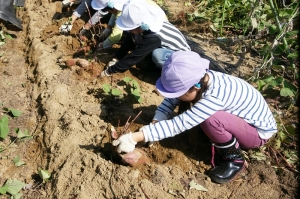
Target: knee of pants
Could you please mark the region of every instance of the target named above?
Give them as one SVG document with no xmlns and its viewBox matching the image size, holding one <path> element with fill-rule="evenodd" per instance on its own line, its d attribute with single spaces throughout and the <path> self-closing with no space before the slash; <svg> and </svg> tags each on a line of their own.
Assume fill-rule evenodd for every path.
<svg viewBox="0 0 300 199">
<path fill-rule="evenodd" d="M 160 55 L 159 57 L 160 53 L 156 50 L 155 49 L 152 53 L 152 60 L 156 65 L 158 68 L 160 64 L 161 66 L 160 67 L 163 65 L 159 62 L 162 61 L 160 59 Z"/>
<path fill-rule="evenodd" d="M 155 49 L 152 53 L 152 60 L 156 65 L 157 67 L 162 68 L 163 65 L 167 59 L 171 56 L 174 51 L 169 49 L 157 48 L 159 49 Z"/>
<path fill-rule="evenodd" d="M 208 118 L 200 124 L 200 127 L 205 131 L 210 128 L 211 128 L 213 122 L 214 124 L 215 122 L 215 118 L 214 117 L 210 117 Z"/>
</svg>

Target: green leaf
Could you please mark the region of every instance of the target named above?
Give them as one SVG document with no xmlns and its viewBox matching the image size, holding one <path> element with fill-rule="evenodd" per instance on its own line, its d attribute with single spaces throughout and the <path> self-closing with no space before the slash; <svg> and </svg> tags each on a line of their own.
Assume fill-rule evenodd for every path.
<svg viewBox="0 0 300 199">
<path fill-rule="evenodd" d="M 25 129 L 24 133 L 18 128 L 16 128 L 15 131 L 17 134 L 17 138 L 20 139 L 27 138 L 31 138 L 32 137 L 29 133 L 27 129 Z"/>
<path fill-rule="evenodd" d="M 108 84 L 103 84 L 102 87 L 104 92 L 108 94 L 109 93 L 111 89 L 111 85 L 107 83 Z"/>
<path fill-rule="evenodd" d="M 296 86 L 295 86 L 288 81 L 284 80 L 283 82 L 283 86 L 286 88 L 287 88 L 291 89 L 295 94 L 297 91 L 297 90 Z"/>
<path fill-rule="evenodd" d="M 275 149 L 279 149 L 281 145 L 281 141 L 278 139 L 274 140 L 274 141 L 273 145 Z"/>
<path fill-rule="evenodd" d="M 9 186 L 5 185 L 1 187 L 0 188 L 0 194 L 6 194 L 8 187 Z"/>
<path fill-rule="evenodd" d="M 20 160 L 20 156 L 17 156 L 13 159 L 14 163 L 15 163 L 19 161 Z"/>
<path fill-rule="evenodd" d="M 287 137 L 284 132 L 280 131 L 278 132 L 277 133 L 277 134 L 280 138 L 281 141 L 284 141 Z"/>
<path fill-rule="evenodd" d="M 290 97 L 294 96 L 294 95 L 293 91 L 288 88 L 282 88 L 280 91 L 280 95 L 284 97 L 290 96 Z"/>
<path fill-rule="evenodd" d="M 270 86 L 274 87 L 280 85 L 283 81 L 283 77 L 278 77 L 275 79 L 273 79 L 269 82 Z"/>
<path fill-rule="evenodd" d="M 285 127 L 288 133 L 291 135 L 295 136 L 296 134 L 296 125 L 290 124 L 292 125 L 289 125 Z"/>
<path fill-rule="evenodd" d="M 285 79 L 281 76 L 280 76 L 276 78 L 275 77 L 275 81 L 276 81 L 278 85 L 282 83 L 284 80 Z"/>
<path fill-rule="evenodd" d="M 136 80 L 132 80 L 133 87 L 139 89 L 139 85 L 137 81 Z"/>
<path fill-rule="evenodd" d="M 123 80 L 127 83 L 131 81 L 133 79 L 130 77 L 126 76 Z"/>
<path fill-rule="evenodd" d="M 5 139 L 7 136 L 9 132 L 8 121 L 8 116 L 5 115 L 0 121 L 0 138 L 1 138 Z"/>
<path fill-rule="evenodd" d="M 13 39 L 11 35 L 7 34 L 4 36 L 8 39 Z"/>
<path fill-rule="evenodd" d="M 5 39 L 5 37 L 2 30 L 1 32 L 0 30 L 0 39 L 3 40 Z"/>
<path fill-rule="evenodd" d="M 289 164 L 297 164 L 299 161 L 298 155 L 297 151 L 293 150 L 285 150 L 283 153 L 287 159 L 287 162 L 289 162 Z"/>
<path fill-rule="evenodd" d="M 266 160 L 266 158 L 265 154 L 259 151 L 254 152 L 253 155 L 252 153 L 250 157 L 259 161 L 264 160 Z"/>
<path fill-rule="evenodd" d="M 7 191 L 9 193 L 12 195 L 14 195 L 18 194 L 18 193 L 26 184 L 23 182 L 19 181 L 15 179 L 14 180 L 10 179 L 8 179 L 6 183 L 4 184 L 8 186 Z"/>
<path fill-rule="evenodd" d="M 42 170 L 42 169 L 38 171 L 39 176 L 44 180 L 42 181 L 47 180 L 51 177 L 51 174 L 46 170 Z"/>
<path fill-rule="evenodd" d="M 137 102 L 138 101 L 140 103 L 144 100 L 142 98 L 138 98 Z"/>
<path fill-rule="evenodd" d="M 286 37 L 290 37 L 298 35 L 299 31 L 300 30 L 293 30 L 295 31 L 291 31 L 286 33 Z"/>
<path fill-rule="evenodd" d="M 120 96 L 122 93 L 119 89 L 112 89 L 112 95 L 116 96 Z"/>
<path fill-rule="evenodd" d="M 21 198 L 23 194 L 19 193 L 18 193 L 14 195 L 10 198 L 15 199 L 20 199 Z"/>
<path fill-rule="evenodd" d="M 294 59 L 298 58 L 299 54 L 298 56 L 298 52 L 294 52 L 289 54 L 288 54 L 287 58 L 291 58 Z"/>
<path fill-rule="evenodd" d="M 280 9 L 279 16 L 282 17 L 290 17 L 292 15 L 293 11 L 292 9 Z"/>
<path fill-rule="evenodd" d="M 283 65 L 279 65 L 273 64 L 272 67 L 272 69 L 276 69 L 283 70 L 285 69 L 285 66 Z"/>
<path fill-rule="evenodd" d="M 270 27 L 269 25 L 269 30 L 270 34 L 275 34 L 278 30 L 276 25 L 271 25 Z"/>
<path fill-rule="evenodd" d="M 18 117 L 23 114 L 22 113 L 22 112 L 18 110 L 14 109 L 9 109 L 11 113 L 12 113 L 14 117 Z"/>
<path fill-rule="evenodd" d="M 265 78 L 261 80 L 267 83 L 269 83 L 275 79 L 273 75 L 269 75 L 271 76 L 268 76 Z"/>
<path fill-rule="evenodd" d="M 25 162 L 21 161 L 20 160 L 20 156 L 16 156 L 13 160 L 13 161 L 16 167 L 17 166 L 18 167 L 25 164 Z"/>
<path fill-rule="evenodd" d="M 140 92 L 139 89 L 135 89 L 131 88 L 131 93 L 135 96 L 140 96 Z"/>
<path fill-rule="evenodd" d="M 257 85 L 258 83 L 258 88 L 257 88 L 260 92 L 263 88 L 265 84 L 266 86 L 266 83 L 264 81 L 260 80 L 258 80 Z"/>
</svg>

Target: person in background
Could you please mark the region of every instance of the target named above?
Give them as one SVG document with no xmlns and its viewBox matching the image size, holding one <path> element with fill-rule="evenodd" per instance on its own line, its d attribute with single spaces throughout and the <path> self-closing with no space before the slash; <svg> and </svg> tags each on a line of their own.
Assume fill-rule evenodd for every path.
<svg viewBox="0 0 300 199">
<path fill-rule="evenodd" d="M 121 11 L 123 7 L 123 5 L 129 0 L 93 0 L 91 6 L 92 4 L 93 9 L 97 10 L 101 10 L 104 14 L 105 12 L 109 12 L 112 14 L 106 27 L 99 37 L 101 38 L 99 39 L 104 40 L 104 41 L 99 44 L 98 43 L 97 49 L 100 50 L 104 49 L 111 48 L 113 44 L 119 42 L 122 36 L 123 30 L 122 30 L 115 26 L 115 22 L 117 18 L 121 15 Z M 86 27 L 86 29 L 90 29 L 91 25 L 88 27 Z"/>
<path fill-rule="evenodd" d="M 92 26 L 100 22 L 100 20 L 104 15 L 108 14 L 108 11 L 102 11 L 101 9 L 97 9 L 98 7 L 96 3 L 94 2 L 98 2 L 102 0 L 99 0 L 81 0 L 81 2 L 80 4 L 73 13 L 71 17 L 71 21 L 65 22 L 59 29 L 60 33 L 65 34 L 69 33 L 72 29 L 74 23 L 77 19 L 81 17 L 81 15 L 87 10 L 87 6 L 92 16 L 83 26 L 80 31 L 80 34 L 85 35 L 87 34 Z M 125 0 L 113 0 L 120 2 Z M 107 0 L 103 0 L 104 1 L 109 1 Z M 95 6 L 95 10 L 94 8 Z"/>
<path fill-rule="evenodd" d="M 116 19 L 116 24 L 119 29 L 131 32 L 126 37 L 124 42 L 114 57 L 108 64 L 108 68 L 102 71 L 99 77 L 101 78 L 109 76 L 115 73 L 122 73 L 124 72 L 145 58 L 149 60 L 148 68 L 154 68 L 156 67 L 161 68 L 166 59 L 175 51 L 190 51 L 191 49 L 182 33 L 173 25 L 169 23 L 163 10 L 158 6 L 154 6 L 147 4 L 145 0 L 130 0 L 124 5 L 121 16 Z M 130 50 L 132 52 L 128 54 Z"/>
<path fill-rule="evenodd" d="M 92 0 L 83 0 L 85 1 L 81 1 L 79 5 L 73 13 L 71 17 L 71 21 L 66 22 L 62 25 L 61 25 L 59 29 L 60 33 L 65 34 L 69 33 L 72 29 L 74 23 L 77 19 L 81 17 L 81 16 L 87 9 L 87 5 L 89 9 L 92 16 L 92 20 L 93 18 L 92 22 L 91 19 L 84 25 L 80 32 L 83 34 L 88 29 L 84 28 L 88 26 L 88 23 L 96 24 L 100 19 L 101 18 L 103 13 L 100 13 L 93 9 L 92 10 L 91 4 Z"/>
<path fill-rule="evenodd" d="M 121 39 L 123 34 L 123 30 L 120 29 L 116 24 L 116 19 L 121 15 L 123 6 L 128 0 L 93 0 L 92 5 L 93 9 L 98 10 L 102 9 L 102 12 L 109 12 L 112 14 L 108 23 L 107 26 L 99 37 L 105 41 L 99 43 L 97 49 L 97 50 L 101 50 L 111 48 L 113 44 L 118 43 Z M 160 8 L 154 1 L 150 0 L 145 1 L 148 6 L 154 6 L 158 8 Z M 167 16 L 165 16 L 166 21 L 167 20 Z"/>
<path fill-rule="evenodd" d="M 156 87 L 159 93 L 165 97 L 162 103 L 158 106 L 153 119 L 153 124 L 144 126 L 138 132 L 126 134 L 122 136 L 112 144 L 116 146 L 119 153 L 123 152 L 127 153 L 133 151 L 137 142 L 143 142 L 156 141 L 172 137 L 193 127 L 199 125 L 212 143 L 212 164 L 214 167 L 209 171 L 209 175 L 212 180 L 217 183 L 225 183 L 234 179 L 247 165 L 240 148 L 247 149 L 256 148 L 265 144 L 277 131 L 277 125 L 272 113 L 261 93 L 248 83 L 242 79 L 226 74 L 209 70 L 209 61 L 200 57 L 197 53 L 190 51 L 179 51 L 173 53 L 165 63 L 163 67 L 161 76 L 156 83 Z M 192 106 L 170 120 L 170 115 L 178 104 L 191 102 Z M 214 164 L 214 157 L 215 147 L 221 158 L 219 165 Z"/>
</svg>

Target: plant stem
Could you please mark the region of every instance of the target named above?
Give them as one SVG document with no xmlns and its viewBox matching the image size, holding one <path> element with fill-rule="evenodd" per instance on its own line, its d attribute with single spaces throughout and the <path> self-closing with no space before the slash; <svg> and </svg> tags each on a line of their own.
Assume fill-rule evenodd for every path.
<svg viewBox="0 0 300 199">
<path fill-rule="evenodd" d="M 85 0 L 85 4 L 90 18 L 91 23 L 92 22 L 92 18 L 90 12 L 90 11 L 86 2 Z M 94 31 L 95 34 L 96 32 L 94 27 L 92 24 L 92 27 Z M 94 33 L 93 36 L 94 38 Z"/>
<path fill-rule="evenodd" d="M 222 19 L 220 31 L 220 36 L 222 36 L 222 32 L 224 19 L 225 15 L 225 8 L 227 1 L 228 0 L 224 0 L 224 2 L 222 12 Z"/>
<path fill-rule="evenodd" d="M 141 110 L 136 116 L 130 123 L 128 126 L 128 127 L 125 128 L 123 133 L 127 133 L 126 132 L 130 127 L 132 124 L 136 119 L 142 112 Z"/>
<path fill-rule="evenodd" d="M 256 1 L 252 7 L 252 8 L 249 18 L 251 19 L 255 9 L 257 5 L 260 1 L 261 0 L 256 0 Z M 244 29 L 243 34 L 244 36 L 248 28 L 249 23 L 248 22 L 245 28 Z"/>
<path fill-rule="evenodd" d="M 273 0 L 268 0 L 273 14 L 274 15 L 277 27 L 280 31 L 280 33 L 284 31 L 283 30 L 280 24 L 279 18 L 278 17 L 279 15 L 275 7 L 274 6 Z M 289 51 L 288 50 L 288 45 L 286 40 L 284 36 L 283 38 L 283 41 L 285 50 Z"/>
</svg>

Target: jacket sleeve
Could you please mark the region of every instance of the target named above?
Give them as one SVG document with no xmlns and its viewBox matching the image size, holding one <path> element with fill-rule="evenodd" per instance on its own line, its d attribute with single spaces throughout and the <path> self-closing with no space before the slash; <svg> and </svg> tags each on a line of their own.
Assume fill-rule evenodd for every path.
<svg viewBox="0 0 300 199">
<path fill-rule="evenodd" d="M 82 1 L 73 13 L 75 16 L 80 17 L 81 17 L 81 16 L 87 9 L 86 5 L 87 4 L 89 8 L 91 8 L 91 4 L 92 0 L 87 0 L 83 1 Z M 85 3 L 86 1 L 86 4 Z"/>
<path fill-rule="evenodd" d="M 142 42 L 141 42 L 133 49 L 131 53 L 126 55 L 122 58 L 122 56 L 130 50 L 129 47 L 130 45 L 134 45 L 133 41 L 131 37 L 131 34 L 128 34 L 126 40 L 123 44 L 119 50 L 116 55 L 116 57 L 119 61 L 114 65 L 108 68 L 108 72 L 109 74 L 116 73 L 122 73 L 124 72 L 139 62 L 149 54 L 153 52 L 152 51 L 161 46 L 161 41 L 157 34 L 148 34 L 143 36 L 142 38 Z"/>
<path fill-rule="evenodd" d="M 163 102 L 160 104 L 155 112 L 155 114 L 153 120 L 159 121 L 166 120 L 171 118 L 171 114 L 173 113 L 175 108 L 179 105 L 180 102 L 181 101 L 175 98 L 164 98 Z"/>
</svg>

